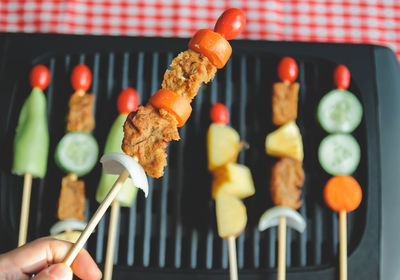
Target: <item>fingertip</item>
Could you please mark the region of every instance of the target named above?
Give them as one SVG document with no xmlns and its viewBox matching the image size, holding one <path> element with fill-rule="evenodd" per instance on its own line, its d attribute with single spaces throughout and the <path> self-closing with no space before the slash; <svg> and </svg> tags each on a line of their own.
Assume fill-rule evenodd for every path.
<svg viewBox="0 0 400 280">
<path fill-rule="evenodd" d="M 61 280 L 68 280 L 72 279 L 73 275 L 71 268 L 62 263 L 58 263 L 60 264 L 57 264 L 50 266 L 49 272 L 49 275 L 53 276 L 54 279 Z"/>
<path fill-rule="evenodd" d="M 85 249 L 82 249 L 72 264 L 71 267 L 74 273 L 80 278 L 84 279 L 97 280 L 102 278 L 102 273 L 100 269 L 98 267 L 96 263 Z"/>
<path fill-rule="evenodd" d="M 73 275 L 72 271 L 69 267 L 62 263 L 58 263 L 60 264 L 55 264 L 48 267 L 40 272 L 38 275 L 34 277 L 34 280 L 72 280 Z"/>
</svg>

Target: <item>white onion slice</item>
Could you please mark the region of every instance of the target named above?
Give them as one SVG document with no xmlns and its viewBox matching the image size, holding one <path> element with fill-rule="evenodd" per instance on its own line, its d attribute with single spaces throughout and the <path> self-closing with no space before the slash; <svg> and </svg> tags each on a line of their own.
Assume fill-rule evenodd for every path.
<svg viewBox="0 0 400 280">
<path fill-rule="evenodd" d="M 66 231 L 67 229 L 70 230 L 75 230 L 82 231 L 85 229 L 86 225 L 86 223 L 79 220 L 69 219 L 71 220 L 61 220 L 54 224 L 50 229 L 50 235 L 55 235 L 62 232 Z"/>
<path fill-rule="evenodd" d="M 103 165 L 104 173 L 109 174 L 113 174 L 118 175 L 122 173 L 126 169 L 129 173 L 134 185 L 140 189 L 142 189 L 145 194 L 146 198 L 148 194 L 148 181 L 145 172 L 140 164 L 134 159 L 127 155 L 120 153 L 109 153 L 104 155 L 103 155 L 100 161 Z"/>
<path fill-rule="evenodd" d="M 280 206 L 276 206 L 267 210 L 260 218 L 258 226 L 259 231 L 262 231 L 268 228 L 276 226 L 279 224 L 279 217 L 284 215 L 287 219 L 287 226 L 291 227 L 301 233 L 305 230 L 306 223 L 303 217 L 296 211 L 290 208 Z"/>
</svg>

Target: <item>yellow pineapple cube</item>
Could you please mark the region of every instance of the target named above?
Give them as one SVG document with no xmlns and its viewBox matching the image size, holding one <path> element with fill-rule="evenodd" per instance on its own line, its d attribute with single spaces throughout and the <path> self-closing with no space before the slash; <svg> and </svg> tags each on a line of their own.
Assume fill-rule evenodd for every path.
<svg viewBox="0 0 400 280">
<path fill-rule="evenodd" d="M 255 191 L 254 183 L 252 177 L 250 169 L 246 166 L 241 164 L 233 163 L 229 163 L 225 165 L 214 170 L 214 175 L 212 183 L 212 196 L 214 200 L 219 192 L 223 192 L 228 193 L 242 199 L 250 196 L 254 195 Z"/>
<path fill-rule="evenodd" d="M 242 233 L 246 226 L 247 222 L 247 213 L 246 208 L 242 201 L 238 198 L 232 195 L 220 191 L 216 197 L 216 214 L 218 233 L 221 238 L 237 237 Z"/>
<path fill-rule="evenodd" d="M 77 231 L 73 230 L 71 231 L 66 231 L 50 236 L 52 237 L 59 240 L 62 240 L 74 243 L 76 243 L 82 232 L 81 231 Z"/>
<path fill-rule="evenodd" d="M 230 162 L 236 162 L 238 154 L 241 148 L 240 137 L 236 130 L 231 127 L 222 124 L 212 123 L 209 128 L 207 134 L 208 163 L 208 167 L 210 171 L 215 169 Z"/>
<path fill-rule="evenodd" d="M 265 145 L 267 154 L 273 156 L 283 157 L 287 156 L 298 160 L 303 162 L 304 155 L 303 148 L 302 139 L 299 128 L 294 121 L 291 121 L 286 124 L 280 127 L 276 130 L 268 134 L 266 138 Z"/>
</svg>

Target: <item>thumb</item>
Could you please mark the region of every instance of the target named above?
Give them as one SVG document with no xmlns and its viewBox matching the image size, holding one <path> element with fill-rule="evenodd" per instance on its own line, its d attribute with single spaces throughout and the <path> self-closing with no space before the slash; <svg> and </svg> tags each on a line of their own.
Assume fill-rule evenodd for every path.
<svg viewBox="0 0 400 280">
<path fill-rule="evenodd" d="M 37 275 L 32 279 L 34 280 L 72 280 L 73 275 L 72 271 L 69 267 L 62 263 L 58 264 L 55 264 L 50 266 L 43 270 Z"/>
</svg>

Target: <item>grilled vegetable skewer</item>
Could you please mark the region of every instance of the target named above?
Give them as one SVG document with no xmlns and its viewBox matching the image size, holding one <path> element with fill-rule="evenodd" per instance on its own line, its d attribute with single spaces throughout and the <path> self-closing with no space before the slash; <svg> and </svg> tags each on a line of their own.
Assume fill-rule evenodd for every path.
<svg viewBox="0 0 400 280">
<path fill-rule="evenodd" d="M 212 106 L 210 113 L 213 122 L 210 126 L 207 135 L 208 164 L 209 170 L 213 173 L 212 190 L 212 198 L 215 199 L 218 234 L 222 239 L 227 239 L 228 244 L 230 279 L 238 279 L 238 275 L 236 249 L 236 244 L 235 239 L 242 233 L 246 226 L 247 222 L 247 212 L 244 204 L 240 199 L 249 197 L 255 193 L 254 185 L 251 173 L 248 167 L 235 163 L 242 145 L 239 139 L 238 133 L 232 128 L 226 125 L 229 121 L 229 115 L 228 111 L 222 103 L 217 103 Z"/>
<path fill-rule="evenodd" d="M 295 122 L 297 116 L 298 96 L 299 84 L 295 82 L 298 74 L 298 68 L 295 60 L 289 57 L 284 57 L 280 62 L 278 66 L 278 75 L 282 82 L 274 83 L 272 100 L 273 108 L 273 113 L 272 120 L 275 125 L 283 125 L 275 131 L 267 135 L 265 144 L 266 148 L 266 153 L 269 155 L 283 157 L 272 167 L 271 186 L 271 194 L 273 202 L 276 206 L 266 211 L 260 218 L 258 227 L 261 232 L 270 227 L 278 225 L 278 258 L 277 279 L 282 280 L 286 279 L 286 234 L 287 226 L 292 227 L 300 232 L 303 232 L 306 224 L 303 217 L 296 211 L 300 207 L 302 203 L 300 199 L 301 191 L 300 189 L 304 181 L 304 172 L 302 168 L 302 163 L 304 156 L 302 140 L 300 131 Z"/>
<path fill-rule="evenodd" d="M 49 136 L 46 113 L 46 99 L 42 91 L 46 89 L 50 81 L 50 72 L 46 66 L 42 65 L 37 65 L 31 70 L 30 77 L 30 83 L 33 88 L 31 93 L 23 105 L 20 114 L 16 131 L 16 135 L 14 141 L 14 154 L 12 170 L 12 174 L 24 175 L 24 183 L 22 200 L 18 241 L 18 246 L 22 246 L 26 243 L 28 226 L 30 202 L 32 183 L 32 177 L 44 178 L 46 172 L 47 166 L 49 143 Z"/>
<path fill-rule="evenodd" d="M 115 249 L 117 227 L 119 219 L 120 207 L 131 207 L 136 197 L 138 189 L 134 186 L 132 181 L 129 177 L 124 183 L 111 205 L 111 211 L 109 225 L 107 245 L 104 272 L 104 279 L 107 280 L 112 279 L 114 253 Z M 137 110 L 139 99 L 136 91 L 131 88 L 125 88 L 120 94 L 117 101 L 119 115 L 114 122 L 107 137 L 104 152 L 104 154 L 115 152 L 122 153 L 121 144 L 123 137 L 123 125 L 129 113 Z M 96 194 L 96 200 L 100 203 L 103 201 L 109 191 L 112 184 L 119 176 L 115 175 L 105 174 L 103 171 Z"/>
<path fill-rule="evenodd" d="M 319 103 L 317 113 L 320 124 L 326 131 L 333 134 L 329 135 L 323 139 L 319 147 L 318 154 L 319 161 L 323 169 L 328 173 L 334 176 L 329 179 L 324 190 L 324 198 L 327 205 L 334 211 L 339 212 L 339 238 L 340 244 L 339 252 L 340 280 L 347 280 L 347 213 L 356 209 L 362 201 L 362 191 L 360 186 L 356 180 L 350 176 L 357 168 L 359 164 L 361 156 L 359 144 L 355 138 L 350 134 L 361 123 L 363 111 L 362 106 L 358 99 L 346 89 L 350 86 L 350 73 L 346 66 L 342 65 L 338 65 L 335 69 L 333 79 L 337 89 L 330 92 L 323 97 Z"/>
<path fill-rule="evenodd" d="M 93 106 L 94 96 L 85 92 L 90 88 L 92 80 L 92 75 L 90 70 L 85 64 L 80 64 L 73 68 L 71 75 L 71 83 L 74 91 L 69 100 L 69 109 L 67 118 L 66 133 L 62 138 L 57 145 L 55 153 L 55 159 L 57 166 L 68 174 L 62 178 L 62 184 L 59 198 L 57 215 L 60 221 L 53 226 L 50 231 L 54 237 L 65 239 L 72 242 L 76 241 L 85 224 L 84 220 L 85 198 L 85 184 L 83 180 L 78 180 L 78 176 L 84 176 L 92 170 L 97 161 L 98 153 L 98 147 L 96 139 L 90 134 L 95 125 L 93 114 Z M 72 228 L 67 228 L 68 225 L 75 226 Z M 56 230 L 62 230 L 62 233 Z"/>
<path fill-rule="evenodd" d="M 191 109 L 190 103 L 196 94 L 202 83 L 210 81 L 213 77 L 217 68 L 223 67 L 229 58 L 231 51 L 229 43 L 219 34 L 215 32 L 202 35 L 201 29 L 189 43 L 189 50 L 178 55 L 171 64 L 171 70 L 166 71 L 162 85 L 162 89 L 156 92 L 145 107 L 140 106 L 138 110 L 129 114 L 124 125 L 124 138 L 122 144 L 122 150 L 131 157 L 120 154 L 111 153 L 103 156 L 103 165 L 105 173 L 120 174 L 118 181 L 111 190 L 92 218 L 87 227 L 64 261 L 67 265 L 71 264 L 76 255 L 82 247 L 107 208 L 114 199 L 126 177 L 128 170 L 136 186 L 143 189 L 147 197 L 148 184 L 143 169 L 151 176 L 157 178 L 163 176 L 163 169 L 166 164 L 166 155 L 165 150 L 170 140 L 179 140 L 178 126 L 182 126 L 190 115 Z M 238 14 L 245 16 L 239 9 Z M 244 28 L 240 24 L 236 27 Z M 135 163 L 134 156 L 139 163 Z M 219 19 L 225 18 L 223 14 Z M 220 24 L 223 28 L 226 24 Z M 218 41 L 212 41 L 217 37 Z M 112 156 L 110 161 L 108 155 Z"/>
</svg>

